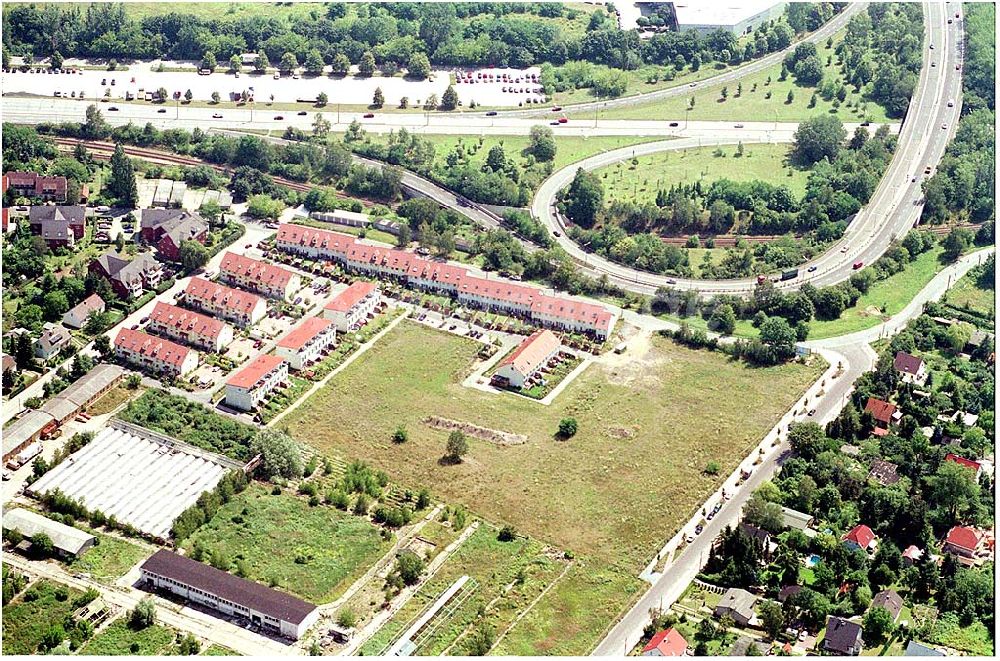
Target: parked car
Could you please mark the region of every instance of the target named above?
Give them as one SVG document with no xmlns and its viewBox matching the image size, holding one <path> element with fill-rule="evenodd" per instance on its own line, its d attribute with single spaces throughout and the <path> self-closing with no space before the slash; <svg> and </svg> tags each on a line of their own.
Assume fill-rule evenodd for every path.
<svg viewBox="0 0 1000 661">
<path fill-rule="evenodd" d="M 363 117 L 367 119 L 374 118 L 374 113 L 369 112 L 364 114 Z"/>
<path fill-rule="evenodd" d="M 285 118 L 281 115 L 277 115 L 273 117 L 275 121 L 280 121 L 284 119 Z"/>
<path fill-rule="evenodd" d="M 211 117 L 215 119 L 219 119 L 223 118 L 223 115 L 219 113 L 214 113 Z"/>
</svg>

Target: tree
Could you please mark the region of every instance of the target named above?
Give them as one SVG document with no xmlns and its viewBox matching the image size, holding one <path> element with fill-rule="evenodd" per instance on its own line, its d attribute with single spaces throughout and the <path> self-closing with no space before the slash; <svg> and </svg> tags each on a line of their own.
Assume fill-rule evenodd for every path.
<svg viewBox="0 0 1000 661">
<path fill-rule="evenodd" d="M 325 66 L 325 63 L 319 49 L 312 49 L 307 53 L 304 64 L 306 73 L 313 75 L 321 75 Z"/>
<path fill-rule="evenodd" d="M 191 89 L 187 89 L 185 93 L 184 92 L 184 97 L 187 102 L 190 102 L 193 98 L 193 93 Z"/>
<path fill-rule="evenodd" d="M 201 69 L 206 69 L 214 71 L 217 65 L 217 60 L 215 54 L 211 51 L 206 51 L 203 56 L 200 66 Z"/>
<path fill-rule="evenodd" d="M 111 168 L 111 175 L 107 183 L 107 190 L 118 202 L 123 207 L 134 209 L 138 207 L 138 197 L 134 166 L 131 160 L 125 154 L 124 149 L 120 143 L 116 147 L 110 162 Z"/>
<path fill-rule="evenodd" d="M 218 202 L 214 200 L 207 200 L 199 207 L 199 213 L 204 219 L 208 220 L 210 225 L 212 225 L 218 222 L 222 215 L 222 209 Z"/>
<path fill-rule="evenodd" d="M 866 645 L 870 647 L 882 644 L 893 632 L 895 628 L 893 617 L 889 610 L 881 606 L 877 606 L 868 610 L 863 619 L 863 635 Z"/>
<path fill-rule="evenodd" d="M 320 113 L 316 113 L 313 123 L 313 135 L 320 138 L 325 138 L 331 129 L 331 123 Z"/>
<path fill-rule="evenodd" d="M 404 425 L 399 425 L 393 433 L 391 439 L 393 443 L 398 444 L 405 443 L 408 439 L 408 433 Z"/>
<path fill-rule="evenodd" d="M 296 56 L 290 52 L 285 52 L 282 56 L 280 62 L 279 69 L 286 73 L 293 73 L 298 66 L 298 62 Z"/>
<path fill-rule="evenodd" d="M 566 197 L 566 214 L 570 220 L 586 229 L 593 227 L 603 206 L 604 196 L 603 188 L 599 178 L 594 174 L 579 168 L 567 190 Z"/>
<path fill-rule="evenodd" d="M 567 439 L 572 437 L 578 432 L 578 421 L 573 417 L 567 417 L 560 420 L 558 427 L 558 435 L 562 438 Z"/>
<path fill-rule="evenodd" d="M 51 69 L 62 69 L 64 59 L 59 51 L 54 51 L 49 59 Z"/>
<path fill-rule="evenodd" d="M 457 93 L 452 85 L 449 85 L 446 89 L 441 98 L 441 109 L 447 111 L 456 109 L 459 101 Z"/>
<path fill-rule="evenodd" d="M 106 335 L 102 334 L 94 338 L 94 349 L 105 359 L 111 355 L 112 349 L 110 340 Z"/>
<path fill-rule="evenodd" d="M 829 443 L 823 428 L 813 422 L 806 422 L 789 425 L 788 438 L 792 451 L 797 455 L 807 461 L 812 461 L 822 452 L 827 449 Z"/>
<path fill-rule="evenodd" d="M 145 629 L 154 625 L 156 620 L 156 610 L 155 603 L 151 597 L 144 597 L 128 614 L 128 622 L 130 627 L 135 630 L 140 630 Z"/>
<path fill-rule="evenodd" d="M 374 56 L 370 51 L 366 51 L 361 58 L 358 65 L 358 71 L 360 76 L 365 77 L 370 77 L 374 74 L 376 67 Z"/>
<path fill-rule="evenodd" d="M 825 158 L 832 162 L 836 158 L 842 144 L 846 138 L 846 132 L 841 121 L 836 117 L 828 115 L 818 115 L 800 123 L 794 137 L 794 151 L 796 156 L 806 164 L 812 164 Z"/>
<path fill-rule="evenodd" d="M 780 532 L 784 527 L 784 521 L 781 506 L 777 503 L 767 501 L 760 492 L 755 492 L 747 502 L 744 511 L 744 522 L 774 533 Z"/>
<path fill-rule="evenodd" d="M 446 453 L 445 458 L 452 463 L 461 463 L 463 455 L 467 454 L 469 448 L 467 439 L 464 433 L 459 430 L 454 430 L 449 435 L 446 446 Z"/>
<path fill-rule="evenodd" d="M 284 204 L 280 201 L 263 194 L 253 195 L 248 201 L 247 214 L 252 217 L 259 219 L 264 219 L 268 218 L 273 219 L 278 217 L 284 208 Z"/>
<path fill-rule="evenodd" d="M 200 644 L 197 638 L 196 638 L 190 633 L 186 633 L 181 640 L 178 647 L 179 654 L 185 656 L 198 655 L 200 651 Z"/>
<path fill-rule="evenodd" d="M 261 50 L 258 54 L 255 60 L 255 70 L 259 73 L 265 73 L 268 68 L 270 67 L 270 63 L 267 55 L 265 51 Z"/>
<path fill-rule="evenodd" d="M 760 325 L 760 340 L 766 345 L 772 346 L 779 349 L 790 351 L 796 340 L 796 334 L 794 330 L 784 318 L 775 316 L 769 318 Z"/>
<path fill-rule="evenodd" d="M 211 99 L 214 104 L 216 104 L 220 103 L 221 99 L 220 95 L 217 91 L 213 91 L 211 95 Z"/>
<path fill-rule="evenodd" d="M 256 433 L 251 442 L 251 451 L 253 455 L 261 454 L 262 462 L 259 471 L 264 479 L 269 479 L 276 476 L 292 479 L 302 476 L 304 467 L 300 449 L 293 439 L 285 433 L 275 430 L 263 429 Z"/>
<path fill-rule="evenodd" d="M 421 52 L 417 52 L 410 56 L 407 65 L 407 73 L 408 77 L 423 80 L 428 78 L 431 72 L 431 67 L 429 59 L 427 55 Z"/>
<path fill-rule="evenodd" d="M 111 132 L 111 128 L 104 119 L 101 112 L 96 104 L 91 104 L 86 108 L 85 115 L 85 121 L 81 128 L 82 137 L 93 139 L 103 139 L 109 136 Z"/>
<path fill-rule="evenodd" d="M 784 627 L 784 613 L 781 605 L 777 602 L 769 600 L 764 600 L 761 604 L 759 608 L 760 617 L 764 630 L 772 639 L 776 639 Z"/>
<path fill-rule="evenodd" d="M 318 106 L 322 107 L 327 105 L 329 100 L 328 94 L 324 92 L 320 92 L 316 97 L 316 101 Z"/>
<path fill-rule="evenodd" d="M 46 293 L 43 299 L 43 308 L 45 318 L 50 321 L 58 321 L 69 310 L 69 304 L 65 293 L 60 290 L 57 290 Z"/>
<path fill-rule="evenodd" d="M 495 629 L 484 619 L 478 623 L 473 633 L 469 635 L 469 640 L 467 644 L 466 651 L 469 656 L 486 656 L 494 646 L 495 642 Z"/>
<path fill-rule="evenodd" d="M 531 127 L 529 135 L 529 144 L 526 151 L 533 156 L 536 160 L 545 162 L 554 160 L 556 154 L 557 148 L 552 129 L 550 127 L 541 125 L 535 125 Z"/>
<path fill-rule="evenodd" d="M 351 64 L 350 59 L 344 53 L 339 53 L 333 57 L 331 65 L 331 74 L 339 76 L 344 76 L 349 72 Z"/>
<path fill-rule="evenodd" d="M 397 557 L 396 561 L 395 572 L 400 578 L 405 585 L 414 585 L 419 579 L 424 569 L 425 565 L 424 560 L 418 555 L 412 551 L 408 550 L 403 550 Z"/>
<path fill-rule="evenodd" d="M 789 89 L 788 93 L 787 94 L 785 103 L 787 104 L 791 104 L 794 100 L 794 93 L 792 89 Z"/>
<path fill-rule="evenodd" d="M 229 63 L 229 67 L 230 71 L 234 73 L 238 73 L 242 71 L 242 59 L 239 54 L 235 54 L 230 57 Z"/>
<path fill-rule="evenodd" d="M 950 261 L 954 261 L 963 253 L 970 248 L 973 242 L 974 235 L 968 229 L 956 227 L 951 230 L 947 236 L 943 239 L 941 244 L 944 250 L 943 256 Z"/>
<path fill-rule="evenodd" d="M 205 246 L 195 240 L 186 240 L 181 243 L 179 251 L 180 261 L 185 270 L 192 272 L 204 266 L 208 261 L 210 257 L 209 253 Z"/>
<path fill-rule="evenodd" d="M 709 328 L 722 335 L 729 335 L 733 333 L 735 329 L 736 320 L 735 313 L 731 305 L 727 304 L 720 304 L 714 309 L 709 320 Z"/>
<path fill-rule="evenodd" d="M 946 511 L 949 525 L 957 521 L 960 515 L 970 510 L 979 502 L 980 494 L 980 486 L 973 480 L 973 472 L 964 466 L 955 462 L 942 462 L 934 476 L 930 477 L 930 500 L 937 507 Z"/>
<path fill-rule="evenodd" d="M 46 533 L 40 532 L 30 536 L 31 550 L 32 554 L 39 558 L 48 558 L 52 556 L 54 550 L 54 546 L 50 537 Z"/>
<path fill-rule="evenodd" d="M 814 87 L 819 85 L 823 77 L 823 65 L 817 56 L 811 55 L 795 63 L 794 70 L 796 83 L 802 86 Z"/>
<path fill-rule="evenodd" d="M 383 107 L 385 101 L 383 93 L 381 87 L 376 87 L 374 92 L 372 106 L 375 108 L 379 108 Z"/>
</svg>

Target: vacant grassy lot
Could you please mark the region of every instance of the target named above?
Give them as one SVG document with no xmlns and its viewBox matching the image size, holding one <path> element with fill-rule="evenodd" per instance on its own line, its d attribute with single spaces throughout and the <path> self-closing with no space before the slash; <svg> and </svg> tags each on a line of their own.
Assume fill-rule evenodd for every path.
<svg viewBox="0 0 1000 661">
<path fill-rule="evenodd" d="M 798 199 L 804 194 L 809 172 L 787 163 L 791 146 L 778 144 L 746 144 L 742 156 L 736 156 L 737 146 L 670 151 L 640 157 L 602 168 L 596 171 L 603 181 L 609 204 L 613 201 L 655 202 L 657 191 L 668 189 L 675 184 L 693 184 L 699 181 L 706 187 L 716 180 L 725 179 L 736 181 L 762 180 L 777 185 L 787 185 Z"/>
<path fill-rule="evenodd" d="M 255 484 L 220 509 L 214 518 L 183 543 L 189 553 L 197 543 L 210 552 L 220 552 L 234 564 L 242 559 L 249 579 L 271 584 L 315 603 L 331 602 L 388 549 L 388 544 L 382 540 L 376 527 L 365 519 L 345 513 L 325 505 L 310 507 L 305 499 L 288 494 L 272 495 L 265 487 Z"/>
<path fill-rule="evenodd" d="M 883 322 L 883 319 L 900 312 L 913 298 L 944 266 L 940 260 L 942 251 L 940 247 L 935 247 L 921 255 L 898 273 L 873 285 L 868 292 L 861 296 L 855 306 L 844 311 L 840 318 L 830 321 L 810 321 L 809 339 L 820 339 L 842 335 L 874 327 Z"/>
<path fill-rule="evenodd" d="M 449 616 L 434 621 L 435 633 L 415 652 L 420 655 L 438 655 L 446 651 L 451 654 L 466 654 L 468 640 L 462 634 L 478 625 L 477 613 L 483 608 L 483 618 L 499 635 L 533 599 L 559 576 L 566 564 L 564 560 L 545 557 L 542 543 L 521 537 L 505 543 L 498 540 L 498 529 L 489 525 L 481 525 L 441 568 L 379 632 L 362 647 L 365 656 L 380 653 L 421 613 L 458 579 L 467 574 L 472 579 L 464 589 L 472 594 Z"/>
<path fill-rule="evenodd" d="M 133 398 L 139 395 L 145 390 L 141 388 L 131 389 L 123 384 L 119 384 L 103 395 L 93 404 L 86 409 L 90 415 L 101 415 L 109 413 L 113 411 L 119 406 Z"/>
<path fill-rule="evenodd" d="M 462 387 L 459 383 L 471 368 L 479 344 L 406 321 L 285 420 L 298 440 L 372 462 L 406 486 L 426 485 L 450 502 L 461 502 L 491 519 L 510 522 L 520 530 L 573 551 L 601 554 L 604 558 L 629 558 L 628 564 L 636 568 L 718 482 L 700 473 L 709 460 L 721 461 L 724 473 L 733 467 L 819 372 L 793 364 L 771 369 L 749 369 L 713 353 L 684 349 L 658 337 L 643 361 L 612 368 L 594 364 L 547 408 L 521 398 L 501 397 Z M 502 447 L 473 439 L 466 461 L 456 466 L 439 464 L 447 435 L 420 423 L 426 415 L 438 415 L 529 436 L 528 444 Z M 569 442 L 554 441 L 558 421 L 569 414 L 578 418 L 580 432 Z M 389 436 L 399 423 L 408 427 L 410 441 L 393 446 Z M 736 390 L 745 394 L 737 402 L 729 395 Z"/>
<path fill-rule="evenodd" d="M 129 569 L 148 556 L 152 554 L 152 551 L 138 545 L 110 535 L 106 535 L 90 530 L 98 538 L 98 544 L 93 547 L 82 556 L 74 560 L 67 566 L 72 573 L 89 573 L 93 579 L 107 583 L 112 583 L 127 573 Z"/>
<path fill-rule="evenodd" d="M 969 311 L 977 315 L 995 318 L 996 310 L 996 289 L 985 289 L 979 286 L 972 274 L 968 274 L 960 279 L 945 295 L 944 302 L 956 308 Z"/>
<path fill-rule="evenodd" d="M 141 630 L 130 629 L 125 618 L 119 618 L 89 641 L 81 650 L 81 654 L 96 656 L 118 656 L 129 655 L 156 656 L 176 654 L 174 648 L 175 630 L 157 624 Z"/>
<path fill-rule="evenodd" d="M 32 584 L 13 601 L 3 608 L 2 628 L 3 648 L 3 655 L 27 655 L 35 653 L 44 636 L 53 625 L 61 625 L 74 610 L 73 601 L 82 595 L 80 591 L 62 586 L 54 582 L 42 579 Z"/>
<path fill-rule="evenodd" d="M 690 95 L 605 110 L 600 113 L 601 118 L 614 119 L 673 120 L 739 120 L 762 121 L 800 121 L 822 113 L 835 113 L 845 122 L 886 120 L 884 109 L 874 102 L 866 102 L 848 85 L 846 98 L 839 108 L 834 107 L 833 101 L 826 101 L 818 94 L 815 107 L 810 108 L 810 99 L 816 88 L 796 85 L 791 74 L 783 81 L 778 81 L 782 69 L 780 63 L 761 72 L 747 76 L 741 80 L 742 92 L 738 93 L 737 84 L 728 84 L 727 99 L 722 98 L 722 85 L 696 91 Z M 844 34 L 840 32 L 834 39 L 833 48 L 828 49 L 825 42 L 818 44 L 818 55 L 824 66 L 824 80 L 840 80 L 840 70 L 834 50 Z M 695 100 L 695 107 L 686 115 L 692 95 Z M 792 102 L 786 99 L 790 90 L 793 94 Z M 831 64 L 826 64 L 828 56 L 832 56 Z"/>
</svg>

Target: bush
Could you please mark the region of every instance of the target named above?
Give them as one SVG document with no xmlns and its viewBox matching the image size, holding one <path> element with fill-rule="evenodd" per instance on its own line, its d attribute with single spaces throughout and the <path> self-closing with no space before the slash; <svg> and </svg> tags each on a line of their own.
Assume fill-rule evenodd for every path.
<svg viewBox="0 0 1000 661">
<path fill-rule="evenodd" d="M 561 419 L 558 426 L 558 435 L 563 438 L 567 439 L 572 437 L 578 432 L 578 425 L 577 421 L 573 416 Z"/>
</svg>

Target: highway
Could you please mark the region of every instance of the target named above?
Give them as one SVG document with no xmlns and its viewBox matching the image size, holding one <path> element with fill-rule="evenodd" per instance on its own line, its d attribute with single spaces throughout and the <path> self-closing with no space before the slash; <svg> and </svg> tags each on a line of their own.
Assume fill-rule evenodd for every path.
<svg viewBox="0 0 1000 661">
<path fill-rule="evenodd" d="M 796 289 L 806 282 L 819 286 L 835 284 L 849 278 L 856 263 L 869 264 L 883 254 L 894 238 L 902 236 L 917 223 L 922 209 L 921 185 L 925 168 L 936 168 L 956 128 L 961 109 L 961 58 L 962 20 L 947 25 L 949 10 L 944 4 L 925 4 L 925 45 L 931 44 L 904 122 L 901 127 L 895 155 L 870 201 L 854 218 L 843 237 L 830 250 L 800 267 L 800 278 L 777 284 L 779 288 Z M 574 257 L 589 274 L 596 277 L 607 275 L 611 282 L 631 291 L 648 294 L 663 286 L 696 291 L 707 296 L 722 293 L 746 294 L 755 286 L 755 278 L 709 281 L 669 277 L 636 270 L 584 251 L 566 236 L 565 227 L 553 206 L 559 191 L 569 184 L 578 168 L 593 169 L 633 157 L 630 148 L 596 156 L 558 171 L 542 184 L 532 203 L 532 214 L 547 226 L 561 247 Z M 635 146 L 635 154 L 675 149 L 679 146 L 665 142 Z M 784 129 L 779 124 L 766 141 L 784 141 Z M 716 144 L 731 144 L 734 136 L 716 133 Z M 755 141 L 748 132 L 737 135 L 745 142 Z"/>
</svg>

